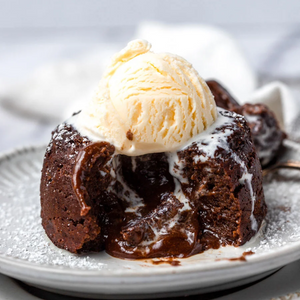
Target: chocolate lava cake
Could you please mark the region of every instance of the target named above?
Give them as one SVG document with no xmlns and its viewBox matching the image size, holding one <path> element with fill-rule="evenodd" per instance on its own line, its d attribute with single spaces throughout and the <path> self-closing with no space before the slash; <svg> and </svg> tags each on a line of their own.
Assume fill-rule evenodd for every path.
<svg viewBox="0 0 300 300">
<path fill-rule="evenodd" d="M 241 106 L 223 86 L 216 81 L 211 80 L 206 82 L 215 98 L 217 106 L 237 113 L 245 116 L 251 131 L 254 143 L 262 165 L 264 166 L 271 162 L 276 157 L 284 139 L 286 138 L 286 134 L 281 130 L 274 114 L 265 104 L 251 104 L 247 103 Z"/>
<path fill-rule="evenodd" d="M 266 206 L 263 192 L 261 166 L 245 118 L 235 113 L 220 109 L 217 121 L 205 131 L 193 138 L 180 151 L 148 154 L 134 157 L 117 154 L 113 145 L 106 142 L 92 142 L 88 137 L 82 136 L 73 124 L 72 119 L 60 125 L 53 131 L 51 141 L 46 151 L 42 172 L 41 187 L 41 209 L 42 224 L 49 238 L 56 246 L 74 253 L 104 250 L 111 255 L 120 258 L 187 257 L 209 249 L 227 245 L 241 246 L 257 233 L 266 214 Z M 246 106 L 243 111 L 249 112 Z"/>
</svg>

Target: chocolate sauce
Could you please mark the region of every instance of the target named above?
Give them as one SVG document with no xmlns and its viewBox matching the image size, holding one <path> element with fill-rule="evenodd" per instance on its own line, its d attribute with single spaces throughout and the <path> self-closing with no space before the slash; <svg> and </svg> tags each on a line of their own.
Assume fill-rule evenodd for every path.
<svg viewBox="0 0 300 300">
<path fill-rule="evenodd" d="M 154 265 L 166 264 L 170 264 L 172 266 L 180 266 L 181 264 L 181 262 L 175 259 L 171 258 L 167 258 L 167 259 L 156 260 L 152 260 L 151 263 Z"/>
<path fill-rule="evenodd" d="M 231 237 L 239 220 L 239 208 L 237 202 L 231 204 L 231 210 L 227 209 L 226 199 L 232 197 L 223 182 L 224 171 L 219 163 L 205 159 L 201 167 L 189 168 L 192 173 L 186 172 L 181 176 L 181 160 L 205 154 L 212 158 L 216 155 L 222 158 L 230 153 L 227 142 L 228 136 L 233 133 L 233 123 L 223 124 L 220 116 L 220 121 L 223 125 L 222 129 L 216 128 L 213 142 L 208 137 L 205 145 L 193 144 L 185 150 L 179 152 L 175 160 L 163 153 L 157 153 L 134 157 L 115 154 L 114 149 L 110 144 L 104 142 L 92 143 L 81 149 L 77 157 L 73 177 L 73 186 L 81 207 L 81 216 L 87 216 L 92 208 L 97 210 L 99 214 L 99 225 L 106 251 L 112 256 L 132 259 L 162 257 L 187 257 L 210 248 L 216 249 L 227 244 L 230 239 L 233 244 L 238 243 L 239 236 Z M 92 197 L 90 192 L 93 188 L 90 183 L 100 182 L 103 177 L 111 178 L 101 188 L 98 193 L 94 192 Z M 238 156 L 232 155 L 239 172 L 244 163 L 237 160 Z M 222 135 L 222 148 L 211 146 L 211 143 L 217 143 Z M 245 178 L 247 174 L 240 174 L 239 178 Z M 211 176 L 212 169 L 215 176 Z M 225 221 L 225 214 L 229 215 Z M 174 166 L 170 167 L 171 160 Z M 227 235 L 226 239 L 222 236 Z"/>
<path fill-rule="evenodd" d="M 242 255 L 242 256 L 235 258 L 231 258 L 227 260 L 234 261 L 247 261 L 246 256 L 251 255 L 252 255 L 255 253 L 251 251 L 246 251 L 248 252 L 244 252 Z"/>
<path fill-rule="evenodd" d="M 259 227 L 266 212 L 261 185 L 261 174 L 258 160 L 244 119 L 230 112 L 222 112 L 222 116 L 210 130 L 205 132 L 180 151 L 172 153 L 157 153 L 131 157 L 117 154 L 111 144 L 104 142 L 93 143 L 88 139 L 83 137 L 69 125 L 59 127 L 57 132 L 63 132 L 52 143 L 47 154 L 51 159 L 50 163 L 46 161 L 41 193 L 43 202 L 50 191 L 53 200 L 45 202 L 43 214 L 43 225 L 49 237 L 60 247 L 75 253 L 87 251 L 99 251 L 103 249 L 112 256 L 131 259 L 162 257 L 187 257 L 211 248 L 217 248 L 223 245 L 242 245 L 256 233 L 251 227 L 251 217 L 254 216 Z M 252 202 L 251 191 L 256 195 L 256 202 Z M 62 186 L 67 187 L 66 192 L 61 193 Z M 74 144 L 66 142 L 71 140 Z"/>
<path fill-rule="evenodd" d="M 174 196 L 175 185 L 174 180 L 169 171 L 169 165 L 165 154 L 161 153 L 157 153 L 134 157 L 120 156 L 119 160 L 121 172 L 123 179 L 126 183 L 142 200 L 143 205 L 134 213 L 124 211 L 124 222 L 118 227 L 111 228 L 105 243 L 105 250 L 112 256 L 131 259 L 161 257 L 186 257 L 203 250 L 199 244 L 198 236 L 199 230 L 198 213 L 192 210 L 185 212 L 180 212 L 184 205 Z"/>
<path fill-rule="evenodd" d="M 169 165 L 165 154 L 157 153 L 133 158 L 121 155 L 113 157 L 119 164 L 116 168 L 122 177 L 123 184 L 121 188 L 117 177 L 112 181 L 109 189 L 111 194 L 120 198 L 123 208 L 122 212 L 119 207 L 113 212 L 111 201 L 102 200 L 102 210 L 108 212 L 99 224 L 102 228 L 106 251 L 111 255 L 122 258 L 131 258 L 172 257 L 186 257 L 203 250 L 199 242 L 198 236 L 199 230 L 198 213 L 192 210 L 180 213 L 179 212 L 184 206 L 174 195 L 175 186 L 173 177 L 169 174 Z M 113 155 L 114 149 L 108 147 L 107 143 L 92 143 L 82 149 L 77 156 L 73 177 L 73 187 L 81 207 L 81 216 L 87 216 L 92 207 L 92 203 L 100 201 L 91 199 L 87 186 L 90 178 L 95 177 L 95 165 L 99 165 L 99 171 L 113 166 L 112 160 L 107 164 L 109 156 Z M 121 196 L 124 185 L 129 187 L 141 200 L 143 205 L 134 213 L 126 210 L 131 205 Z M 108 168 L 105 173 L 111 173 Z"/>
<path fill-rule="evenodd" d="M 247 261 L 246 256 L 252 255 L 256 253 L 252 251 L 246 251 L 248 252 L 243 252 L 243 254 L 241 256 L 232 258 L 228 258 L 216 259 L 216 261 L 226 260 L 233 261 Z"/>
</svg>

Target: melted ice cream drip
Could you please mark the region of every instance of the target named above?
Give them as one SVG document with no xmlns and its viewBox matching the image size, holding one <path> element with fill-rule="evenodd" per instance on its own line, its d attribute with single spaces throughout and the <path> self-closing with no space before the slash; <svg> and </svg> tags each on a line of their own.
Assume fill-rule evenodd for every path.
<svg viewBox="0 0 300 300">
<path fill-rule="evenodd" d="M 113 158 L 112 163 L 113 163 L 112 167 L 115 171 L 115 182 L 112 182 L 112 186 L 111 184 L 110 187 L 111 192 L 115 193 L 113 186 L 115 185 L 116 181 L 120 183 L 122 187 L 122 189 L 116 195 L 120 198 L 126 201 L 129 206 L 126 208 L 125 213 L 134 213 L 138 216 L 140 216 L 139 208 L 144 206 L 144 203 L 142 198 L 138 196 L 136 192 L 131 189 L 125 181 L 122 173 L 121 166 L 120 157 L 121 156 L 117 155 Z"/>
<path fill-rule="evenodd" d="M 167 156 L 168 157 L 169 169 L 170 174 L 173 176 L 175 186 L 174 195 L 180 202 L 184 204 L 183 208 L 179 211 L 191 210 L 191 209 L 188 198 L 186 198 L 182 190 L 181 184 L 184 183 L 188 183 L 188 179 L 182 176 L 182 172 L 184 165 L 185 164 L 181 162 L 178 157 L 177 152 L 169 152 Z"/>
<path fill-rule="evenodd" d="M 184 206 L 179 210 L 177 215 L 171 219 L 167 228 L 170 229 L 176 225 L 182 211 L 189 210 L 191 209 L 189 198 L 186 198 L 182 190 L 181 184 L 188 183 L 188 179 L 183 176 L 184 163 L 178 158 L 178 152 L 194 144 L 195 144 L 203 151 L 205 155 L 202 154 L 194 157 L 195 163 L 207 161 L 210 158 L 214 158 L 216 157 L 215 153 L 218 148 L 222 148 L 229 153 L 234 160 L 240 165 L 243 174 L 239 180 L 240 184 L 245 185 L 249 188 L 251 200 L 252 200 L 252 208 L 250 218 L 253 231 L 258 231 L 258 225 L 254 215 L 254 210 L 256 198 L 252 186 L 252 179 L 253 175 L 249 172 L 244 162 L 235 153 L 231 151 L 228 145 L 228 138 L 235 130 L 234 118 L 242 118 L 244 117 L 232 112 L 228 112 L 222 108 L 218 108 L 218 118 L 208 129 L 192 138 L 180 149 L 167 153 L 170 174 L 174 177 L 175 188 L 174 195 Z M 138 217 L 140 215 L 139 208 L 144 206 L 143 199 L 138 196 L 126 183 L 121 173 L 120 162 L 116 152 L 112 160 L 114 172 L 112 170 L 115 179 L 110 186 L 111 191 L 113 192 L 113 184 L 117 181 L 122 185 L 123 189 L 117 196 L 125 200 L 129 205 L 125 212 L 135 213 Z M 75 115 L 66 122 L 74 126 L 77 115 Z M 133 173 L 136 167 L 135 157 L 131 157 Z M 155 232 L 156 240 L 163 234 L 165 229 L 162 229 L 161 232 Z M 229 127 L 224 129 L 225 130 L 215 132 L 216 129 L 225 125 L 230 125 Z M 206 147 L 202 147 L 204 143 Z M 217 157 L 222 158 L 218 154 Z"/>
<path fill-rule="evenodd" d="M 204 162 L 209 158 L 222 157 L 214 154 L 218 148 L 222 148 L 229 153 L 234 160 L 240 165 L 243 174 L 239 180 L 240 184 L 245 185 L 249 188 L 251 200 L 252 200 L 252 208 L 250 218 L 253 231 L 258 231 L 258 225 L 254 215 L 254 210 L 256 198 L 252 186 L 252 179 L 253 175 L 249 172 L 247 167 L 240 157 L 229 148 L 228 141 L 228 137 L 234 132 L 236 124 L 234 122 L 234 118 L 244 118 L 234 113 L 228 114 L 226 110 L 218 108 L 219 115 L 214 124 L 210 126 L 207 130 L 192 138 L 181 150 L 183 150 L 193 144 L 196 144 L 198 148 L 202 150 L 205 155 L 199 155 L 194 157 L 195 163 Z M 174 176 L 176 197 L 184 198 L 181 186 L 182 183 L 188 183 L 187 178 L 182 177 L 182 171 L 184 167 L 183 162 L 179 160 L 177 152 L 171 152 L 168 156 L 168 160 L 170 168 L 170 173 Z M 221 126 L 225 126 L 224 130 L 215 132 L 215 130 Z M 185 207 L 189 206 L 188 199 Z M 226 125 L 230 125 L 227 129 Z"/>
<path fill-rule="evenodd" d="M 132 168 L 132 172 L 135 172 L 136 170 L 137 165 L 136 161 L 136 157 L 134 156 L 132 156 L 131 159 Z"/>
</svg>

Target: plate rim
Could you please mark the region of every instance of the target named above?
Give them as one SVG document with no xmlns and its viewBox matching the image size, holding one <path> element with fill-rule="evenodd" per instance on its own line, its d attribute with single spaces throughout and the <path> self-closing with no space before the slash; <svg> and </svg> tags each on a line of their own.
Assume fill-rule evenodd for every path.
<svg viewBox="0 0 300 300">
<path fill-rule="evenodd" d="M 44 278 L 54 277 L 59 281 L 62 277 L 66 280 L 65 276 L 70 276 L 70 280 L 77 282 L 82 282 L 97 283 L 108 283 L 115 279 L 122 280 L 123 283 L 135 281 L 136 283 L 141 278 L 147 277 L 148 279 L 153 278 L 155 281 L 162 280 L 164 276 L 170 276 L 175 277 L 183 274 L 192 276 L 202 274 L 207 274 L 211 273 L 228 271 L 237 272 L 247 268 L 256 266 L 254 274 L 274 269 L 300 259 L 300 240 L 291 243 L 271 252 L 248 256 L 246 262 L 222 260 L 204 264 L 196 264 L 182 265 L 178 267 L 169 266 L 145 268 L 148 272 L 141 272 L 136 270 L 132 270 L 128 272 L 113 272 L 110 270 L 99 270 L 77 269 L 52 265 L 41 265 L 22 260 L 22 259 L 10 257 L 0 254 L 0 272 L 13 277 L 20 276 L 28 276 L 32 278 L 36 278 L 35 273 Z M 16 156 L 29 152 L 36 152 L 46 149 L 46 144 L 33 145 L 15 148 L 6 152 L 0 153 L 0 163 L 6 160 L 9 160 Z M 285 146 L 294 150 L 300 153 L 300 145 L 290 140 L 285 140 Z M 18 272 L 9 272 L 10 267 L 18 269 Z M 268 265 L 271 260 L 273 263 Z M 31 275 L 27 274 L 30 270 Z M 281 258 L 274 263 L 276 259 Z"/>
</svg>

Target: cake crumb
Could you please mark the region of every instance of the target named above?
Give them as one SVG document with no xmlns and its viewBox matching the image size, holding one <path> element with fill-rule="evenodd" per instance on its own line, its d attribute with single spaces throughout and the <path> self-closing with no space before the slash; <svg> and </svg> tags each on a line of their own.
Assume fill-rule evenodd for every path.
<svg viewBox="0 0 300 300">
<path fill-rule="evenodd" d="M 129 129 L 126 134 L 127 139 L 131 141 L 133 140 L 133 134 L 130 129 Z"/>
</svg>

